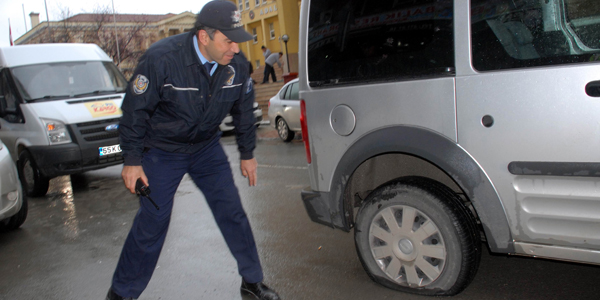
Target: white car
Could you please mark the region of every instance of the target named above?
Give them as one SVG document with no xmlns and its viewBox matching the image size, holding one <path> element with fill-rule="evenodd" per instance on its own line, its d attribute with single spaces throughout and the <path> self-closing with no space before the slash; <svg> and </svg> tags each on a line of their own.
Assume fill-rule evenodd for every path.
<svg viewBox="0 0 600 300">
<path fill-rule="evenodd" d="M 285 142 L 291 141 L 295 137 L 295 132 L 301 132 L 300 117 L 300 104 L 298 90 L 298 79 L 292 80 L 282 87 L 280 91 L 273 97 L 269 101 L 268 115 L 271 126 L 277 129 L 280 138 Z"/>
<path fill-rule="evenodd" d="M 27 216 L 28 209 L 26 197 L 23 193 L 16 167 L 5 145 L 0 140 L 0 231 L 8 231 L 17 229 L 24 223 Z"/>
<path fill-rule="evenodd" d="M 230 131 L 234 129 L 233 120 L 232 116 L 228 113 L 227 115 L 223 120 L 219 126 L 219 129 L 223 132 Z M 259 126 L 262 120 L 262 110 L 257 102 L 254 102 L 253 106 L 254 110 L 253 112 L 255 119 L 255 125 Z"/>
</svg>

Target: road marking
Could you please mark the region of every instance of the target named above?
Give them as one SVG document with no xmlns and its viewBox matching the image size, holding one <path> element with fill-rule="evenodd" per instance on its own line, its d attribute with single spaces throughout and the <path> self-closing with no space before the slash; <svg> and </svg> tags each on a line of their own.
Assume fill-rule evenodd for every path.
<svg viewBox="0 0 600 300">
<path fill-rule="evenodd" d="M 306 170 L 309 168 L 305 166 L 304 167 L 298 166 L 291 166 L 273 165 L 265 165 L 259 164 L 258 167 L 270 168 L 281 169 L 293 169 L 302 170 Z"/>
<path fill-rule="evenodd" d="M 259 164 L 258 167 L 261 168 L 283 169 L 289 169 L 302 170 L 306 170 L 309 168 L 305 166 L 304 167 L 300 166 L 293 166 L 275 165 L 271 165 Z M 234 167 L 239 167 L 239 164 L 237 164 L 231 163 L 231 166 Z"/>
</svg>

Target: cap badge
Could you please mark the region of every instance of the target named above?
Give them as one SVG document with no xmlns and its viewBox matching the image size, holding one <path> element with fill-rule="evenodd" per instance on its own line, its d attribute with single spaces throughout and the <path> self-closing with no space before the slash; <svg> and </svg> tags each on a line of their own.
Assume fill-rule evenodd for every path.
<svg viewBox="0 0 600 300">
<path fill-rule="evenodd" d="M 232 11 L 232 23 L 233 21 L 232 27 L 235 28 L 240 27 L 242 26 L 241 19 L 241 12 L 238 10 L 234 11 Z"/>
</svg>

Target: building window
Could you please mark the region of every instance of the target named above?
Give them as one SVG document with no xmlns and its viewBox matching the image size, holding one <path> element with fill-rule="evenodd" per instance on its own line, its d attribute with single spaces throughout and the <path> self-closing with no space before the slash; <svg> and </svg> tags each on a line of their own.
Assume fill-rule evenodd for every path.
<svg viewBox="0 0 600 300">
<path fill-rule="evenodd" d="M 257 33 L 257 29 L 255 28 L 253 28 L 252 31 L 253 38 L 253 42 L 254 44 L 258 43 Z"/>
<path fill-rule="evenodd" d="M 258 58 L 255 62 L 256 68 L 259 68 L 260 66 L 260 61 Z"/>
<path fill-rule="evenodd" d="M 263 0 L 263 4 L 266 4 L 267 2 L 267 0 Z"/>
<path fill-rule="evenodd" d="M 260 4 L 260 0 L 255 0 L 255 6 L 259 6 Z"/>
<path fill-rule="evenodd" d="M 270 35 L 270 39 L 275 39 L 275 34 L 274 23 L 270 23 L 269 25 Z"/>
<path fill-rule="evenodd" d="M 242 0 L 238 0 L 238 6 L 239 10 L 243 10 L 243 4 Z"/>
<path fill-rule="evenodd" d="M 249 0 L 245 0 L 245 5 L 247 11 L 250 7 L 249 6 Z"/>
</svg>

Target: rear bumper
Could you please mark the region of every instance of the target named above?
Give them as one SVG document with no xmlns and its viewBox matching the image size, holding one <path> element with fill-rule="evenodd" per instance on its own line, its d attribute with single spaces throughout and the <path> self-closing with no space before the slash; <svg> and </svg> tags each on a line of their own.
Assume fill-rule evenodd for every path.
<svg viewBox="0 0 600 300">
<path fill-rule="evenodd" d="M 310 186 L 302 190 L 301 195 L 303 201 L 307 212 L 312 221 L 324 225 L 335 228 L 341 229 L 348 232 L 350 230 L 344 226 L 339 209 L 339 205 L 336 205 L 337 201 L 332 201 L 330 192 L 322 192 L 310 190 Z"/>
</svg>

